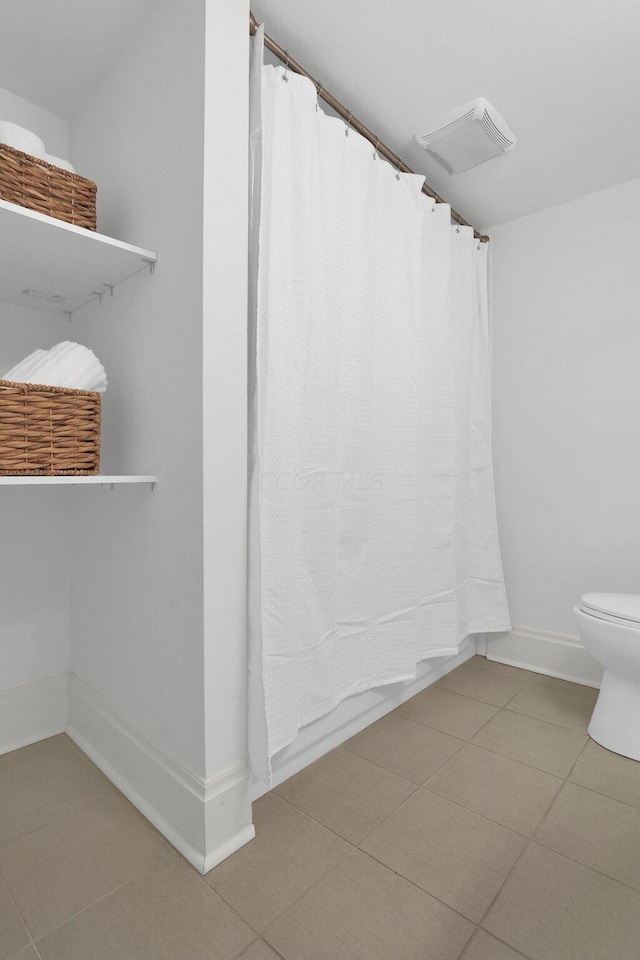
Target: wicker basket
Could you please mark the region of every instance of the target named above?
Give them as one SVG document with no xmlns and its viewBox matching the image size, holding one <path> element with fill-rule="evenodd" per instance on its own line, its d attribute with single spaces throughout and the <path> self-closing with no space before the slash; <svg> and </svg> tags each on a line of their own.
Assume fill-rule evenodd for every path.
<svg viewBox="0 0 640 960">
<path fill-rule="evenodd" d="M 90 230 L 96 230 L 96 184 L 84 178 L 17 150 L 0 142 L 0 198 L 4 200 Z"/>
<path fill-rule="evenodd" d="M 0 379 L 0 475 L 90 475 L 98 473 L 100 456 L 101 394 L 92 392 L 63 388 L 13 382 Z"/>
</svg>

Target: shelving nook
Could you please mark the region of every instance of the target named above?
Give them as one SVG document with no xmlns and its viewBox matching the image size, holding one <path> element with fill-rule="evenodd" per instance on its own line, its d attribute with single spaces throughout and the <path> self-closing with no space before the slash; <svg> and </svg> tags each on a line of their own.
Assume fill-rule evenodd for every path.
<svg viewBox="0 0 640 960">
<path fill-rule="evenodd" d="M 65 314 L 70 318 L 87 303 L 113 295 L 114 289 L 126 280 L 145 269 L 154 270 L 157 257 L 156 253 L 21 207 L 0 199 L 0 301 L 51 313 Z M 154 490 L 157 477 L 152 475 L 118 476 L 93 475 L 89 476 L 18 476 L 0 477 L 0 486 L 17 485 L 108 484 L 112 490 L 117 483 L 149 483 Z"/>
</svg>

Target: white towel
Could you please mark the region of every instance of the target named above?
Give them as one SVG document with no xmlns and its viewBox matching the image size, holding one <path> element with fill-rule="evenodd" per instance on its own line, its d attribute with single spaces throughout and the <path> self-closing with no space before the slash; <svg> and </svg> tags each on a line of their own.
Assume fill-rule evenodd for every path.
<svg viewBox="0 0 640 960">
<path fill-rule="evenodd" d="M 43 141 L 34 133 L 18 125 L 8 121 L 0 120 L 0 143 L 4 143 L 16 149 L 41 159 L 44 159 L 46 153 Z"/>
<path fill-rule="evenodd" d="M 44 158 L 48 163 L 58 167 L 72 173 L 76 172 L 73 166 L 69 161 L 53 156 L 54 155 L 45 154 Z"/>
<path fill-rule="evenodd" d="M 91 350 L 75 342 L 63 341 L 47 351 L 37 350 L 7 372 L 1 379 L 17 382 L 39 384 L 104 393 L 107 387 L 107 379 L 103 366 Z"/>
</svg>

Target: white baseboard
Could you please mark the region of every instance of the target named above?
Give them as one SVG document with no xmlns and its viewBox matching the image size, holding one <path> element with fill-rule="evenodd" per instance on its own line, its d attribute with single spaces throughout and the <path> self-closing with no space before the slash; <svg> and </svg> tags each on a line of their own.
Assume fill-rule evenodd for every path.
<svg viewBox="0 0 640 960">
<path fill-rule="evenodd" d="M 0 754 L 5 753 L 64 732 L 67 724 L 68 710 L 68 674 L 43 680 L 0 692 Z"/>
<path fill-rule="evenodd" d="M 476 654 L 476 636 L 464 640 L 458 655 L 427 659 L 418 664 L 416 680 L 379 687 L 346 699 L 329 714 L 301 729 L 294 742 L 280 752 L 272 761 L 272 783 L 270 787 L 261 781 L 253 780 L 253 800 L 257 799 L 269 790 L 281 783 L 406 701 Z"/>
<path fill-rule="evenodd" d="M 242 764 L 209 781 L 204 781 L 168 754 L 144 732 L 121 715 L 95 691 L 73 675 L 69 684 L 69 721 L 66 732 L 132 803 L 142 812 L 198 871 L 205 873 L 255 836 L 251 821 L 250 780 L 246 766 Z"/>
<path fill-rule="evenodd" d="M 514 626 L 510 632 L 489 635 L 488 642 L 487 659 L 531 670 L 541 674 L 556 677 L 594 687 L 600 687 L 603 669 L 584 647 L 577 637 L 538 630 L 526 627 Z"/>
</svg>

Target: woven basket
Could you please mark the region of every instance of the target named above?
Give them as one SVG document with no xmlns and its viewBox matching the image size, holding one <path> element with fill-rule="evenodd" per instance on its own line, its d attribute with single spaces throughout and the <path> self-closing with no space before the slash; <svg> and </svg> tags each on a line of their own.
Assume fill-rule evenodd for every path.
<svg viewBox="0 0 640 960">
<path fill-rule="evenodd" d="M 63 388 L 13 382 L 0 379 L 0 475 L 90 475 L 98 473 L 100 456 L 101 394 L 92 392 Z"/>
<path fill-rule="evenodd" d="M 73 224 L 92 230 L 96 230 L 96 184 L 78 175 L 74 174 L 13 148 L 0 142 L 0 198 L 4 200 Z"/>
</svg>

